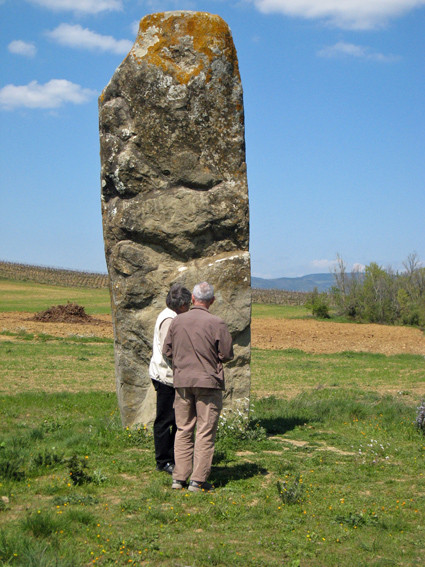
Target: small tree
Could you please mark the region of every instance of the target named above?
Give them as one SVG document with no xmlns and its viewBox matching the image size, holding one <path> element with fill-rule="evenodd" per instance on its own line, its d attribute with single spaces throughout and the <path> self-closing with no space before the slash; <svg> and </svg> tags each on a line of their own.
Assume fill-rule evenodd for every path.
<svg viewBox="0 0 425 567">
<path fill-rule="evenodd" d="M 397 279 L 390 269 L 386 270 L 374 262 L 365 268 L 365 274 L 361 294 L 361 316 L 368 321 L 379 323 L 394 323 L 400 317 L 400 311 L 397 299 Z"/>
<path fill-rule="evenodd" d="M 405 270 L 404 275 L 406 293 L 414 300 L 425 297 L 425 269 L 420 262 L 416 252 L 414 252 L 408 256 L 407 260 L 403 264 Z"/>
<path fill-rule="evenodd" d="M 324 293 L 319 293 L 316 286 L 309 296 L 307 301 L 305 305 L 312 311 L 313 316 L 319 318 L 323 318 L 330 319 L 329 308 L 329 298 L 328 294 Z"/>
<path fill-rule="evenodd" d="M 360 307 L 360 297 L 363 277 L 363 273 L 358 269 L 354 270 L 349 274 L 347 274 L 345 263 L 339 255 L 337 255 L 337 265 L 333 271 L 335 281 L 335 285 L 331 289 L 333 300 L 338 309 L 339 313 L 354 319 L 359 317 Z"/>
<path fill-rule="evenodd" d="M 398 294 L 398 299 L 400 306 L 400 312 L 402 323 L 410 325 L 425 325 L 425 269 L 421 264 L 416 253 L 408 255 L 407 259 L 403 264 L 406 271 L 400 275 L 400 288 Z"/>
</svg>

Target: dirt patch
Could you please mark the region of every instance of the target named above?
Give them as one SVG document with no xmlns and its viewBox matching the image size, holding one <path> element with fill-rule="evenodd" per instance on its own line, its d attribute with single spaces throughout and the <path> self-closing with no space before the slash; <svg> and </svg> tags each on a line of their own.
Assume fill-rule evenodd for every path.
<svg viewBox="0 0 425 567">
<path fill-rule="evenodd" d="M 285 349 L 298 349 L 310 353 L 333 353 L 347 351 L 379 353 L 389 355 L 405 353 L 425 355 L 425 336 L 423 332 L 415 328 L 369 324 L 349 324 L 309 320 L 287 319 L 253 319 L 252 324 L 252 345 L 257 348 L 278 350 Z"/>
<path fill-rule="evenodd" d="M 252 324 L 252 346 L 261 349 L 298 349 L 311 353 L 333 353 L 345 351 L 380 353 L 388 355 L 404 353 L 425 355 L 425 335 L 419 329 L 371 324 L 347 324 L 309 320 L 287 319 L 253 319 Z M 0 340 L 10 340 L 10 336 L 4 335 L 4 331 L 13 332 L 26 332 L 36 334 L 49 334 L 55 336 L 65 337 L 74 335 L 113 338 L 113 329 L 110 315 L 96 315 L 96 318 L 91 317 L 87 320 L 74 322 L 58 322 L 34 320 L 34 314 L 21 312 L 0 313 Z"/>
<path fill-rule="evenodd" d="M 284 443 L 288 443 L 294 446 L 299 447 L 304 447 L 308 445 L 308 441 L 292 440 L 292 439 L 277 437 L 278 436 L 274 436 L 269 438 Z"/>
<path fill-rule="evenodd" d="M 0 312 L 0 340 L 11 340 L 10 336 L 4 334 L 5 332 L 14 333 L 30 333 L 36 335 L 50 335 L 60 337 L 78 336 L 91 337 L 113 338 L 113 329 L 110 315 L 96 315 L 96 318 L 91 317 L 90 320 L 70 323 L 71 322 L 64 322 L 40 321 L 34 320 L 34 314 L 26 312 Z"/>
</svg>

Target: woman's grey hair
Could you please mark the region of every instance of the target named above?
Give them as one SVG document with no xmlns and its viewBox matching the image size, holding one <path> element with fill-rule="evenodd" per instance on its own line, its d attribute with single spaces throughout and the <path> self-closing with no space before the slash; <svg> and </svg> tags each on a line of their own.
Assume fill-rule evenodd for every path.
<svg viewBox="0 0 425 567">
<path fill-rule="evenodd" d="M 203 283 L 196 284 L 193 290 L 193 294 L 194 298 L 202 302 L 207 302 L 211 301 L 214 297 L 214 291 L 213 286 L 206 282 L 201 282 Z"/>
<path fill-rule="evenodd" d="M 170 289 L 167 295 L 166 302 L 167 307 L 177 312 L 177 309 L 186 305 L 190 305 L 191 301 L 191 292 L 186 288 L 179 284 L 173 284 Z"/>
</svg>

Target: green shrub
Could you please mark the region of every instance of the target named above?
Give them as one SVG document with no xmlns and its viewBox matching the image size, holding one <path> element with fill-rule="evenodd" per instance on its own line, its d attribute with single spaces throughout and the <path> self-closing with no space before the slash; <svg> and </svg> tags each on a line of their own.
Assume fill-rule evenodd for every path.
<svg viewBox="0 0 425 567">
<path fill-rule="evenodd" d="M 92 482 L 92 478 L 86 471 L 87 465 L 84 459 L 80 458 L 76 455 L 73 455 L 67 462 L 70 477 L 73 484 L 78 486 L 84 484 Z"/>
<path fill-rule="evenodd" d="M 330 319 L 329 308 L 329 303 L 330 299 L 327 293 L 319 293 L 316 287 L 313 292 L 310 294 L 306 303 L 306 307 L 311 310 L 313 316 L 318 318 L 325 319 Z"/>
<path fill-rule="evenodd" d="M 36 467 L 52 468 L 63 463 L 63 454 L 58 454 L 54 452 L 51 452 L 47 450 L 43 450 L 45 451 L 40 452 L 33 458 L 33 462 Z"/>
<path fill-rule="evenodd" d="M 286 480 L 277 481 L 276 485 L 278 492 L 280 498 L 284 504 L 294 504 L 299 502 L 302 500 L 303 490 L 302 478 L 301 475 L 297 475 L 293 482 L 289 484 Z"/>
</svg>

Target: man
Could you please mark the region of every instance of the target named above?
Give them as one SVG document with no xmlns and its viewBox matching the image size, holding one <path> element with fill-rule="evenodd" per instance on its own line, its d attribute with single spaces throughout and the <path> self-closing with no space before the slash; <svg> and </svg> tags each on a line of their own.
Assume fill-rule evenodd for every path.
<svg viewBox="0 0 425 567">
<path fill-rule="evenodd" d="M 214 445 L 220 412 L 222 407 L 222 394 L 224 387 L 223 363 L 233 358 L 232 338 L 224 321 L 208 311 L 214 300 L 214 289 L 208 282 L 195 285 L 192 295 L 192 309 L 173 320 L 164 343 L 163 354 L 173 362 L 174 387 L 176 391 L 174 405 L 177 430 L 175 441 L 175 467 L 173 473 L 172 489 L 184 489 L 190 476 L 189 490 L 195 492 L 202 490 L 210 493 L 214 488 L 207 480 L 210 473 L 214 451 Z M 194 434 L 196 426 L 196 441 Z"/>
<path fill-rule="evenodd" d="M 172 371 L 164 359 L 162 353 L 163 344 L 172 320 L 179 314 L 188 311 L 191 300 L 191 294 L 188 289 L 178 284 L 174 284 L 170 289 L 166 298 L 166 307 L 159 315 L 156 321 L 153 340 L 153 352 L 149 368 L 149 374 L 157 394 L 156 415 L 154 423 L 154 437 L 156 466 L 157 470 L 172 474 L 174 466 L 174 442 L 176 431 L 176 425 L 173 405 L 175 393 L 173 385 Z"/>
</svg>

